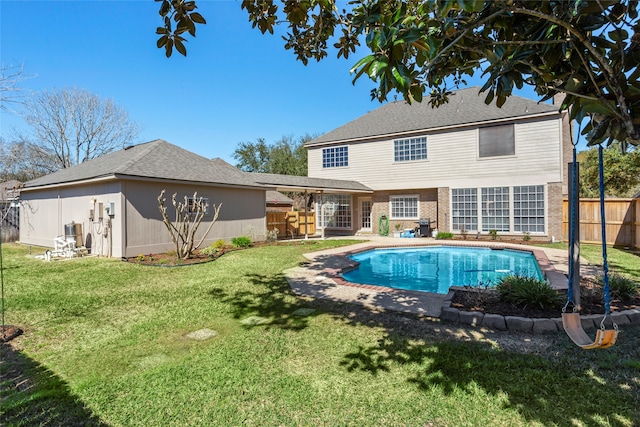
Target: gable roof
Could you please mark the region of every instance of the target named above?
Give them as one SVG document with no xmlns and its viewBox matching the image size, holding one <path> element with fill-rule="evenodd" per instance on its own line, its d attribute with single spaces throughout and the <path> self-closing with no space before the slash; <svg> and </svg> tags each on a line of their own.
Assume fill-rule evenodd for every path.
<svg viewBox="0 0 640 427">
<path fill-rule="evenodd" d="M 503 107 L 499 108 L 493 103 L 489 105 L 484 103 L 485 95 L 479 95 L 479 87 L 472 87 L 453 92 L 449 98 L 449 102 L 437 108 L 432 108 L 426 100 L 420 103 L 409 104 L 404 101 L 390 102 L 334 130 L 306 143 L 306 146 L 336 142 L 340 142 L 388 135 L 408 133 L 501 120 L 531 117 L 543 114 L 549 115 L 560 114 L 558 107 L 550 104 L 544 104 L 518 96 L 509 97 Z"/>
<path fill-rule="evenodd" d="M 20 193 L 20 189 L 22 186 L 22 182 L 15 180 L 8 180 L 10 181 L 0 182 L 0 201 L 6 201 L 15 198 Z"/>
<path fill-rule="evenodd" d="M 30 181 L 25 184 L 26 189 L 37 187 L 78 182 L 101 178 L 141 178 L 236 186 L 265 188 L 255 182 L 251 177 L 220 159 L 211 160 L 169 143 L 163 140 L 159 139 L 153 141 L 125 148 L 96 158 L 72 167 Z"/>
<path fill-rule="evenodd" d="M 353 192 L 372 193 L 372 189 L 356 181 L 308 177 L 304 176 L 299 176 L 275 174 L 261 173 L 247 173 L 255 182 L 270 186 L 275 187 L 280 191 L 308 191 L 313 192 L 317 191 L 338 192 Z"/>
<path fill-rule="evenodd" d="M 279 204 L 286 205 L 290 205 L 294 203 L 294 200 L 281 193 L 277 191 L 271 190 L 266 191 L 266 203 Z"/>
</svg>

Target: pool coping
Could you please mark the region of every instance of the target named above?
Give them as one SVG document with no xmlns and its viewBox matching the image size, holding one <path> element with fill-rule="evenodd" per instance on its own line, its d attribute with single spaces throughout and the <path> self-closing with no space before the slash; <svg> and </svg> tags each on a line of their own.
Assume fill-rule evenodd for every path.
<svg viewBox="0 0 640 427">
<path fill-rule="evenodd" d="M 475 312 L 467 312 L 451 307 L 451 300 L 455 292 L 454 286 L 447 295 L 418 291 L 403 290 L 386 287 L 348 282 L 339 275 L 343 272 L 355 268 L 358 263 L 350 259 L 350 255 L 377 248 L 392 248 L 426 246 L 463 246 L 518 250 L 532 252 L 536 258 L 541 270 L 552 286 L 559 290 L 567 289 L 567 251 L 519 244 L 484 241 L 447 241 L 431 239 L 402 239 L 386 238 L 369 240 L 345 247 L 336 248 L 304 254 L 308 261 L 302 265 L 285 271 L 285 276 L 293 292 L 300 296 L 356 304 L 378 311 L 396 311 L 410 313 L 429 318 L 498 330 L 510 330 L 539 333 L 559 331 L 563 330 L 561 318 L 530 318 Z M 640 323 L 640 308 L 612 313 L 611 319 L 619 325 L 634 323 Z M 593 329 L 599 326 L 603 315 L 582 315 L 581 319 L 584 329 Z M 585 274 L 593 273 L 593 267 L 584 262 L 580 265 Z"/>
</svg>

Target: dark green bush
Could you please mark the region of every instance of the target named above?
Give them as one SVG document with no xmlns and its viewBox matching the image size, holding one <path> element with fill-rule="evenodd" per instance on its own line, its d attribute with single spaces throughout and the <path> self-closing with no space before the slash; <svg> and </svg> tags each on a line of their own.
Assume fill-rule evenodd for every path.
<svg viewBox="0 0 640 427">
<path fill-rule="evenodd" d="M 500 295 L 501 300 L 515 304 L 516 306 L 525 308 L 531 306 L 538 307 L 544 309 L 550 309 L 558 307 L 562 304 L 562 299 L 556 290 L 551 287 L 546 281 L 516 274 L 504 277 L 497 285 L 496 288 Z"/>
<path fill-rule="evenodd" d="M 240 237 L 236 237 L 232 238 L 232 243 L 235 247 L 246 248 L 252 245 L 252 240 L 250 237 L 244 236 L 238 236 Z"/>
<path fill-rule="evenodd" d="M 615 273 L 609 274 L 610 295 L 611 293 L 612 298 L 617 298 L 623 301 L 631 300 L 637 296 L 640 288 L 639 284 L 629 277 Z M 604 285 L 603 277 L 598 277 L 598 283 L 602 288 Z"/>
</svg>

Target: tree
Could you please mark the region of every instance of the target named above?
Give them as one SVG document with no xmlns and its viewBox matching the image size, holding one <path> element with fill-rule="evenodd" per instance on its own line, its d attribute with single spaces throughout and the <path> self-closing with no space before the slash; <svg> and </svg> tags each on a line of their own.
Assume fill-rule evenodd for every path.
<svg viewBox="0 0 640 427">
<path fill-rule="evenodd" d="M 633 147 L 625 154 L 620 150 L 619 143 L 615 143 L 603 150 L 605 196 L 612 197 L 631 197 L 640 190 L 640 149 Z M 580 158 L 580 196 L 590 198 L 599 197 L 598 148 L 592 148 L 579 154 Z"/>
<path fill-rule="evenodd" d="M 0 111 L 5 111 L 9 110 L 9 105 L 22 103 L 25 90 L 18 85 L 22 82 L 32 77 L 32 76 L 25 75 L 23 65 L 6 65 L 2 64 L 0 67 Z"/>
<path fill-rule="evenodd" d="M 37 94 L 25 104 L 23 117 L 29 127 L 29 132 L 18 136 L 20 140 L 25 141 L 45 152 L 54 154 L 54 170 L 67 168 L 123 147 L 135 139 L 139 131 L 137 124 L 129 120 L 127 112 L 110 99 L 102 99 L 95 94 L 83 89 L 68 88 L 60 90 L 47 90 Z"/>
<path fill-rule="evenodd" d="M 172 195 L 172 202 L 175 212 L 175 220 L 173 221 L 169 218 L 165 204 L 166 200 L 164 196 L 166 190 L 162 190 L 157 199 L 160 212 L 163 218 L 163 222 L 168 230 L 176 248 L 176 254 L 179 259 L 186 259 L 190 258 L 193 252 L 201 245 L 216 221 L 217 221 L 222 204 L 212 206 L 213 210 L 213 217 L 209 226 L 198 243 L 195 243 L 195 235 L 209 208 L 209 204 L 207 200 L 202 197 L 197 197 L 197 192 L 194 193 L 192 198 L 188 198 L 185 194 L 183 202 L 176 201 L 177 192 Z"/>
<path fill-rule="evenodd" d="M 252 172 L 281 174 L 303 176 L 307 176 L 307 152 L 304 146 L 305 143 L 314 138 L 308 134 L 295 140 L 292 136 L 285 136 L 271 145 L 267 144 L 264 138 L 259 138 L 255 143 L 247 142 L 241 142 L 234 152 L 233 156 L 237 161 L 237 167 L 247 172 Z"/>
<path fill-rule="evenodd" d="M 34 179 L 52 172 L 57 169 L 54 153 L 44 148 L 23 140 L 17 140 L 7 144 L 4 139 L 0 137 L 0 181 L 13 180 L 13 179 L 24 182 Z"/>
<path fill-rule="evenodd" d="M 464 84 L 466 77 L 480 72 L 486 81 L 480 91 L 486 93 L 485 102 L 502 106 L 515 89 L 529 84 L 544 101 L 559 93 L 567 94 L 561 108 L 570 110 L 572 119 L 587 121 L 583 132 L 591 145 L 618 140 L 624 150 L 628 144 L 638 145 L 640 138 L 640 26 L 638 20 L 638 0 L 554 0 L 540 1 L 494 0 L 479 1 L 469 0 L 432 1 L 414 0 L 356 0 L 349 3 L 350 10 L 338 10 L 337 0 L 283 1 L 244 0 L 241 6 L 249 14 L 249 21 L 263 33 L 273 33 L 277 26 L 286 25 L 285 45 L 305 64 L 311 59 L 321 60 L 325 57 L 332 41 L 338 57 L 348 58 L 364 41 L 370 53 L 355 63 L 351 70 L 355 81 L 365 75 L 378 84 L 371 97 L 384 102 L 391 92 L 399 92 L 408 102 L 421 101 L 425 93 L 429 92 L 431 106 L 437 106 L 448 101 L 450 85 Z M 166 41 L 187 33 L 195 37 L 195 24 L 205 24 L 204 17 L 194 14 L 196 1 L 163 0 L 160 11 L 165 24 L 156 30 L 161 36 L 157 46 L 166 48 L 167 57 L 171 55 L 171 47 Z M 175 48 L 185 56 L 184 44 L 180 49 Z"/>
</svg>

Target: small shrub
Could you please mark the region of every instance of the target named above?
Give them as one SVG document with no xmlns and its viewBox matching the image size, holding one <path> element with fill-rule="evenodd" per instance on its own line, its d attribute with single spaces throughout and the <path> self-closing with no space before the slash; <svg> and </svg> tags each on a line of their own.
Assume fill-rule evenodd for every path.
<svg viewBox="0 0 640 427">
<path fill-rule="evenodd" d="M 224 239 L 220 239 L 218 240 L 217 240 L 211 245 L 215 248 L 219 249 L 223 249 L 226 245 L 226 243 Z"/>
<path fill-rule="evenodd" d="M 139 262 L 143 262 L 145 260 L 145 256 L 143 254 L 139 254 L 138 256 L 137 254 L 136 261 Z"/>
<path fill-rule="evenodd" d="M 497 230 L 493 229 L 492 229 L 488 231 L 491 238 L 491 240 L 497 240 L 498 238 L 498 234 Z"/>
<path fill-rule="evenodd" d="M 523 241 L 529 241 L 531 240 L 531 236 L 529 232 L 525 232 L 523 235 Z"/>
<path fill-rule="evenodd" d="M 557 291 L 550 286 L 546 281 L 516 274 L 504 277 L 497 285 L 496 288 L 500 295 L 501 300 L 512 303 L 519 307 L 525 308 L 529 306 L 536 306 L 542 309 L 552 309 L 560 306 L 561 302 L 561 298 Z"/>
<path fill-rule="evenodd" d="M 438 232 L 435 238 L 438 239 L 453 239 L 453 233 L 449 232 Z"/>
<path fill-rule="evenodd" d="M 481 282 L 474 285 L 464 286 L 464 291 L 456 291 L 454 298 L 468 306 L 476 307 L 483 311 L 485 307 L 489 306 L 499 299 L 499 295 L 496 291 L 494 286 L 490 283 L 485 283 Z"/>
<path fill-rule="evenodd" d="M 266 241 L 272 243 L 272 242 L 276 242 L 278 238 L 278 230 L 279 229 L 275 228 L 271 230 L 267 230 L 266 237 Z"/>
<path fill-rule="evenodd" d="M 615 273 L 609 274 L 609 283 L 611 296 L 619 299 L 622 301 L 627 301 L 636 297 L 640 288 L 639 284 L 629 277 Z M 598 281 L 599 286 L 604 287 L 604 278 L 599 276 Z"/>
<path fill-rule="evenodd" d="M 214 246 L 214 244 L 212 244 L 207 247 L 200 250 L 201 253 L 208 256 L 209 258 L 213 257 L 220 252 L 221 249 Z"/>
<path fill-rule="evenodd" d="M 232 238 L 232 243 L 235 247 L 246 248 L 252 245 L 252 240 L 250 237 L 246 236 L 238 236 L 240 237 L 236 237 Z"/>
</svg>

